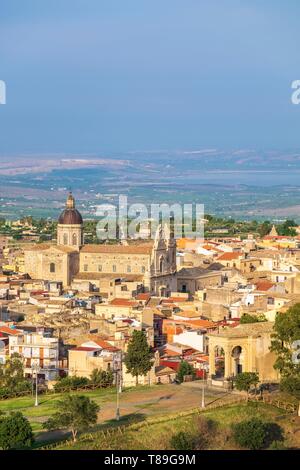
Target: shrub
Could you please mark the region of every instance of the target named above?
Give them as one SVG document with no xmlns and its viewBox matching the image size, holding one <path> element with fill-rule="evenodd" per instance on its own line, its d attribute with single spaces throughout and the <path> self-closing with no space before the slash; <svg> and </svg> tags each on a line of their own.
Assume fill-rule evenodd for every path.
<svg viewBox="0 0 300 470">
<path fill-rule="evenodd" d="M 189 434 L 182 432 L 178 432 L 171 437 L 170 444 L 171 448 L 175 450 L 193 450 L 194 446 L 194 441 L 193 437 Z"/>
<path fill-rule="evenodd" d="M 256 450 L 266 448 L 270 446 L 273 441 L 277 441 L 278 442 L 283 441 L 283 430 L 278 424 L 274 423 L 266 423 L 256 418 L 252 418 L 252 419 L 239 423 L 233 426 L 233 436 L 235 441 L 241 446 L 252 450 Z"/>
<path fill-rule="evenodd" d="M 54 386 L 54 391 L 57 392 L 75 390 L 83 387 L 89 384 L 89 382 L 88 378 L 84 377 L 78 377 L 74 376 L 76 377 L 66 377 L 59 379 L 59 380 Z"/>
<path fill-rule="evenodd" d="M 266 424 L 262 421 L 253 417 L 252 419 L 233 425 L 233 436 L 236 443 L 243 447 L 253 450 L 263 449 L 265 447 L 265 443 L 267 435 Z"/>
<path fill-rule="evenodd" d="M 20 448 L 29 447 L 31 446 L 34 440 L 31 426 L 27 418 L 23 416 L 21 412 L 12 412 L 9 416 L 0 416 L 0 447 L 4 450 Z"/>
</svg>

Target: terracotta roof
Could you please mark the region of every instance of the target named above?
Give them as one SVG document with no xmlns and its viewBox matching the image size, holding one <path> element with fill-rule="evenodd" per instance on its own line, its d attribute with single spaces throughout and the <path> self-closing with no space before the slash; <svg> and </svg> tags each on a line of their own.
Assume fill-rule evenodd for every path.
<svg viewBox="0 0 300 470">
<path fill-rule="evenodd" d="M 106 341 L 102 339 L 93 339 L 89 340 L 92 341 L 98 345 L 103 349 L 107 350 L 111 352 L 119 351 L 120 349 L 113 346 L 109 343 Z"/>
<path fill-rule="evenodd" d="M 267 291 L 271 289 L 275 284 L 267 280 L 263 280 L 256 283 L 255 282 L 256 290 L 263 291 Z"/>
<path fill-rule="evenodd" d="M 179 297 L 168 297 L 170 298 L 162 299 L 161 303 L 163 304 L 174 303 L 187 302 L 188 300 L 187 298 Z"/>
<path fill-rule="evenodd" d="M 14 336 L 18 335 L 23 334 L 23 331 L 11 328 L 5 326 L 1 326 L 0 328 L 0 332 L 5 333 L 11 335 L 16 335 Z"/>
<path fill-rule="evenodd" d="M 240 258 L 243 254 L 244 253 L 238 252 L 227 252 L 217 258 L 219 260 L 229 261 L 232 260 Z"/>
<path fill-rule="evenodd" d="M 153 242 L 147 243 L 133 245 L 103 245 L 105 244 L 97 245 L 86 245 L 81 248 L 81 252 L 85 253 L 108 253 L 131 254 L 148 254 L 148 255 L 152 253 L 153 246 Z"/>
<path fill-rule="evenodd" d="M 151 297 L 152 296 L 148 293 L 142 293 L 138 294 L 135 298 L 137 300 L 142 300 L 146 301 L 150 299 Z"/>
<path fill-rule="evenodd" d="M 138 302 L 134 301 L 135 300 L 131 300 L 120 298 L 115 298 L 108 304 L 114 306 L 133 307 L 138 305 Z"/>
</svg>

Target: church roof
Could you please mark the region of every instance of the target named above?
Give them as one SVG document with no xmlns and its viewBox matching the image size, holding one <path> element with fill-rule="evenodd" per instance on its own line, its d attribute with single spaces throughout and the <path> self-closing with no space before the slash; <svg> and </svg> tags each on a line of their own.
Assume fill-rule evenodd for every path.
<svg viewBox="0 0 300 470">
<path fill-rule="evenodd" d="M 58 221 L 59 224 L 68 225 L 81 225 L 83 222 L 82 217 L 80 213 L 75 207 L 75 200 L 72 194 L 70 192 L 69 194 L 66 203 L 66 207 L 60 215 Z"/>
<path fill-rule="evenodd" d="M 41 243 L 43 244 L 37 244 L 30 246 L 24 248 L 24 251 L 43 251 L 51 249 L 65 253 L 70 253 L 76 251 L 78 251 L 77 250 L 71 247 L 63 245 L 59 245 L 47 244 Z"/>
<path fill-rule="evenodd" d="M 85 245 L 81 248 L 81 252 L 88 253 L 103 253 L 136 254 L 148 254 L 148 255 L 152 253 L 153 246 L 153 242 L 147 242 L 147 243 L 124 245 L 115 244 L 117 245 L 106 245 L 102 244 L 98 245 Z"/>
</svg>

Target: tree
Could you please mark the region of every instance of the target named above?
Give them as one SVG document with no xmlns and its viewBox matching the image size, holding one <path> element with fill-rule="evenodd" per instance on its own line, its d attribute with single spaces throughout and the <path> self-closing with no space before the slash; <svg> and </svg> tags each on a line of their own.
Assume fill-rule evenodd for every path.
<svg viewBox="0 0 300 470">
<path fill-rule="evenodd" d="M 258 450 L 264 448 L 267 434 L 265 423 L 258 419 L 254 418 L 234 425 L 233 428 L 233 434 L 234 440 L 241 446 L 253 450 Z"/>
<path fill-rule="evenodd" d="M 96 369 L 98 368 L 94 369 L 93 370 L 90 377 L 90 383 L 93 385 L 101 387 L 107 387 L 112 385 L 113 383 L 113 375 L 112 371 L 104 371 L 101 369 Z"/>
<path fill-rule="evenodd" d="M 31 426 L 27 418 L 23 416 L 21 412 L 13 412 L 6 416 L 0 415 L 0 447 L 4 450 L 28 447 L 32 445 L 34 440 Z"/>
<path fill-rule="evenodd" d="M 236 442 L 241 446 L 252 450 L 256 450 L 263 449 L 268 447 L 275 441 L 278 443 L 283 441 L 284 437 L 282 428 L 276 423 L 268 422 L 264 422 L 257 418 L 252 418 L 249 420 L 243 421 L 234 425 L 233 426 L 233 437 Z"/>
<path fill-rule="evenodd" d="M 278 227 L 278 234 L 284 236 L 296 236 L 297 234 L 297 233 L 294 227 L 298 226 L 297 225 L 294 220 L 290 220 L 288 218 L 285 222 Z"/>
<path fill-rule="evenodd" d="M 241 316 L 240 321 L 240 323 L 243 324 L 254 323 L 259 322 L 259 320 L 256 316 L 245 313 Z"/>
<path fill-rule="evenodd" d="M 257 385 L 259 381 L 259 377 L 257 373 L 253 372 L 245 372 L 238 374 L 235 379 L 235 386 L 237 390 L 242 391 L 246 391 L 248 397 L 249 393 L 249 392 L 252 386 L 256 386 Z"/>
<path fill-rule="evenodd" d="M 243 324 L 253 323 L 267 321 L 265 315 L 261 314 L 255 315 L 251 315 L 247 313 L 244 313 L 240 319 L 240 323 Z"/>
<path fill-rule="evenodd" d="M 132 335 L 131 339 L 128 345 L 127 353 L 125 357 L 125 364 L 128 372 L 136 378 L 136 385 L 138 385 L 138 376 L 143 375 L 145 376 L 151 369 L 153 361 L 152 360 L 153 354 L 152 354 L 150 346 L 148 345 L 146 336 L 144 332 L 135 330 Z"/>
<path fill-rule="evenodd" d="M 182 383 L 184 381 L 184 377 L 190 375 L 195 376 L 195 372 L 193 366 L 191 365 L 186 361 L 181 361 L 181 363 L 180 363 L 177 375 L 177 379 Z"/>
<path fill-rule="evenodd" d="M 69 376 L 65 377 L 63 377 L 59 378 L 59 379 L 54 386 L 54 391 L 57 392 L 61 392 L 75 390 L 82 388 L 88 385 L 89 381 L 87 377 Z"/>
<path fill-rule="evenodd" d="M 23 391 L 30 390 L 31 388 L 30 382 L 24 378 L 24 369 L 22 360 L 20 355 L 14 352 L 5 364 L 0 364 L 0 388 L 7 389 L 11 392 L 19 391 Z"/>
<path fill-rule="evenodd" d="M 91 425 L 97 423 L 97 414 L 100 408 L 97 403 L 85 396 L 69 395 L 57 402 L 58 411 L 43 424 L 43 427 L 49 430 L 64 428 L 69 429 L 72 434 L 73 440 L 75 443 L 78 432 L 87 428 Z"/>
<path fill-rule="evenodd" d="M 299 345 L 300 335 L 300 302 L 291 307 L 284 313 L 278 313 L 275 318 L 274 331 L 272 337 L 270 350 L 276 354 L 276 359 L 273 367 L 281 373 L 281 388 L 295 396 L 300 401 L 300 371 L 299 348 L 297 351 L 297 345 Z M 299 405 L 298 415 L 300 416 L 300 403 Z"/>
</svg>

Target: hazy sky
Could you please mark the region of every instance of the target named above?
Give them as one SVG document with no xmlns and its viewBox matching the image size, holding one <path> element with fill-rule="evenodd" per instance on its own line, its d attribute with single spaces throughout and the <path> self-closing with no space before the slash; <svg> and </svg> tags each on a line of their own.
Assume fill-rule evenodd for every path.
<svg viewBox="0 0 300 470">
<path fill-rule="evenodd" d="M 300 0 L 133 0 L 0 0 L 0 79 L 7 83 L 7 105 L 0 105 L 0 153 L 53 152 L 96 153 L 150 149 L 195 149 L 211 146 L 221 148 L 244 147 L 285 149 L 300 147 L 300 105 L 296 106 L 291 103 L 291 82 L 300 78 L 300 27 Z"/>
</svg>

